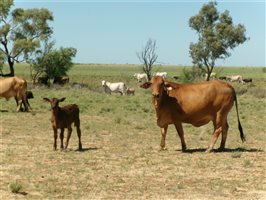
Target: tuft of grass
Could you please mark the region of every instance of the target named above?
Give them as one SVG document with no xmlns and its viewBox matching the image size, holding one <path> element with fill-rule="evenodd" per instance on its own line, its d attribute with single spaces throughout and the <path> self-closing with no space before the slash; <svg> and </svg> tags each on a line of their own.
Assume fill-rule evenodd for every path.
<svg viewBox="0 0 266 200">
<path fill-rule="evenodd" d="M 9 184 L 9 188 L 12 193 L 19 193 L 20 192 L 22 188 L 22 184 L 17 181 L 13 182 Z"/>
<path fill-rule="evenodd" d="M 245 160 L 243 166 L 246 167 L 251 167 L 252 166 L 252 162 L 249 160 Z"/>
<path fill-rule="evenodd" d="M 114 122 L 117 124 L 120 124 L 121 123 L 121 119 L 122 118 L 119 117 L 115 118 Z"/>
<path fill-rule="evenodd" d="M 230 156 L 233 158 L 240 158 L 242 154 L 241 152 L 235 152 Z"/>
</svg>

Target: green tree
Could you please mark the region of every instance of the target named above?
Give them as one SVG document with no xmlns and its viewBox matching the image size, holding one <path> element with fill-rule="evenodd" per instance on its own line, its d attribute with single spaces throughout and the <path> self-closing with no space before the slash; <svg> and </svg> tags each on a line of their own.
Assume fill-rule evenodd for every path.
<svg viewBox="0 0 266 200">
<path fill-rule="evenodd" d="M 17 8 L 11 12 L 11 8 L 13 5 L 13 0 L 2 0 L 0 6 L 0 49 L 1 53 L 5 55 L 10 70 L 10 74 L 0 74 L 3 76 L 15 76 L 14 65 L 15 62 L 19 62 L 26 61 L 30 53 L 34 52 L 40 45 L 41 41 L 47 38 L 52 34 L 52 30 L 49 26 L 48 22 L 53 21 L 53 17 L 52 13 L 48 10 L 43 8 L 41 9 L 25 9 Z"/>
<path fill-rule="evenodd" d="M 32 68 L 34 72 L 30 73 L 32 74 L 33 81 L 36 82 L 36 79 L 40 76 L 44 76 L 48 78 L 50 80 L 56 78 L 54 77 L 58 77 L 66 75 L 69 70 L 73 65 L 72 58 L 75 57 L 77 50 L 74 48 L 65 48 L 61 47 L 60 49 L 53 49 L 54 42 L 48 42 L 44 45 L 44 49 L 41 51 L 40 49 L 37 53 L 36 51 L 36 56 L 30 61 L 31 65 Z"/>
<path fill-rule="evenodd" d="M 207 80 L 209 80 L 211 72 L 215 66 L 215 61 L 218 59 L 225 59 L 231 55 L 230 51 L 240 44 L 244 43 L 248 39 L 245 34 L 246 31 L 244 26 L 240 24 L 234 26 L 232 19 L 229 14 L 229 11 L 225 10 L 221 15 L 217 10 L 216 5 L 218 4 L 215 2 L 209 2 L 208 4 L 204 4 L 203 6 L 197 15 L 193 16 L 189 19 L 189 26 L 197 32 L 198 36 L 198 43 L 190 43 L 190 50 L 189 52 L 193 62 L 193 64 L 203 69 L 205 66 L 205 70 L 208 75 Z"/>
</svg>

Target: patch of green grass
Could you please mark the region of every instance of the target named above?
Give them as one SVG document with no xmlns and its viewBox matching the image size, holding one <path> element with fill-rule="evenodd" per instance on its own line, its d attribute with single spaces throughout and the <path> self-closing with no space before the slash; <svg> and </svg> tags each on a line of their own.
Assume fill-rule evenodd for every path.
<svg viewBox="0 0 266 200">
<path fill-rule="evenodd" d="M 22 184 L 20 183 L 16 180 L 16 181 L 9 184 L 9 188 L 12 193 L 19 193 L 20 192 L 22 188 Z"/>
<path fill-rule="evenodd" d="M 233 82 L 234 87 L 238 89 L 247 89 L 246 93 L 238 96 L 238 100 L 241 123 L 247 140 L 243 145 L 239 136 L 235 106 L 228 116 L 229 129 L 226 143 L 226 147 L 230 151 L 208 154 L 202 152 L 210 143 L 213 137 L 213 127 L 211 123 L 200 128 L 187 124 L 183 126 L 188 150 L 193 153 L 182 153 L 180 140 L 173 125 L 169 125 L 166 141 L 167 151 L 159 151 L 161 138 L 160 128 L 156 124 L 155 110 L 152 105 L 150 91 L 142 89 L 133 77 L 133 73 L 140 72 L 138 66 L 106 65 L 75 65 L 70 72 L 70 85 L 58 88 L 31 87 L 35 98 L 29 100 L 33 110 L 28 113 L 15 113 L 15 100 L 6 101 L 1 99 L 3 109 L 9 112 L 1 112 L 2 128 L 3 132 L 0 146 L 1 166 L 1 176 L 0 187 L 2 199 L 14 199 L 14 195 L 7 186 L 11 180 L 26 180 L 31 184 L 27 185 L 27 199 L 85 199 L 89 197 L 103 199 L 203 199 L 252 199 L 257 194 L 258 199 L 262 199 L 265 190 L 263 186 L 265 166 L 265 123 L 266 119 L 265 106 L 265 98 L 258 98 L 249 92 L 266 86 L 260 68 L 223 68 L 221 76 L 237 74 L 253 78 L 254 82 L 252 87 Z M 51 116 L 50 105 L 42 100 L 43 97 L 66 97 L 65 101 L 59 104 L 62 106 L 73 103 L 78 104 L 80 109 L 81 129 L 81 138 L 84 150 L 76 151 L 78 143 L 76 131 L 74 126 L 67 151 L 53 151 L 53 133 L 50 120 Z M 113 81 L 124 81 L 128 86 L 136 89 L 136 96 L 121 96 L 117 94 L 108 95 L 103 92 L 101 84 L 102 79 Z M 160 70 L 169 72 L 168 79 L 174 81 L 172 77 L 182 72 L 182 67 L 172 66 L 162 66 Z M 71 87 L 71 82 L 85 83 L 89 86 L 79 89 Z M 18 67 L 17 75 L 28 77 L 23 67 Z M 219 147 L 221 135 L 215 145 L 215 149 Z M 242 191 L 231 191 L 237 187 Z M 61 142 L 58 137 L 58 147 Z"/>
</svg>

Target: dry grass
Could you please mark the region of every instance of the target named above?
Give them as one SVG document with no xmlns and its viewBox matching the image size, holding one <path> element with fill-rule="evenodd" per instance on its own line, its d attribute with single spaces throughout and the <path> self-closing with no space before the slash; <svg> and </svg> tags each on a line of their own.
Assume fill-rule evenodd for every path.
<svg viewBox="0 0 266 200">
<path fill-rule="evenodd" d="M 247 139 L 246 143 L 242 144 L 238 133 L 235 107 L 229 115 L 229 123 L 230 127 L 226 146 L 228 151 L 207 154 L 203 151 L 207 148 L 212 136 L 212 128 L 210 124 L 200 128 L 195 128 L 189 125 L 184 126 L 186 140 L 189 151 L 182 154 L 179 139 L 173 127 L 169 128 L 166 143 L 168 150 L 159 152 L 160 132 L 155 122 L 155 116 L 151 104 L 149 92 L 139 89 L 133 80 L 128 80 L 136 89 L 136 96 L 105 95 L 97 90 L 92 91 L 85 88 L 80 90 L 66 88 L 56 89 L 33 88 L 35 99 L 30 101 L 34 110 L 28 113 L 16 113 L 13 100 L 6 102 L 1 98 L 2 109 L 9 112 L 0 112 L 1 126 L 1 144 L 0 148 L 1 168 L 0 194 L 2 199 L 128 199 L 215 199 L 219 200 L 230 199 L 266 199 L 265 169 L 266 153 L 265 123 L 266 119 L 265 98 L 257 98 L 250 94 L 246 93 L 238 98 L 241 120 Z M 53 135 L 49 120 L 51 115 L 49 105 L 42 101 L 43 96 L 52 97 L 68 97 L 62 105 L 75 102 L 81 107 L 81 124 L 83 151 L 77 151 L 78 143 L 75 129 L 72 133 L 68 151 L 53 151 Z M 18 194 L 11 193 L 8 186 L 17 180 L 22 186 L 22 191 Z"/>
</svg>

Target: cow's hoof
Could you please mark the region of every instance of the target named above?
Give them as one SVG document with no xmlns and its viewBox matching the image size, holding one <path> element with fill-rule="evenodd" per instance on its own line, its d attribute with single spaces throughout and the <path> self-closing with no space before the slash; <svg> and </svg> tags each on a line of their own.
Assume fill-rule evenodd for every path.
<svg viewBox="0 0 266 200">
<path fill-rule="evenodd" d="M 205 153 L 209 153 L 213 152 L 213 149 L 209 148 L 205 151 Z"/>
<path fill-rule="evenodd" d="M 160 151 L 166 151 L 168 149 L 166 147 L 162 147 L 161 146 Z"/>
<path fill-rule="evenodd" d="M 226 150 L 225 149 L 224 147 L 221 147 L 217 149 L 218 152 L 222 152 Z"/>
</svg>

